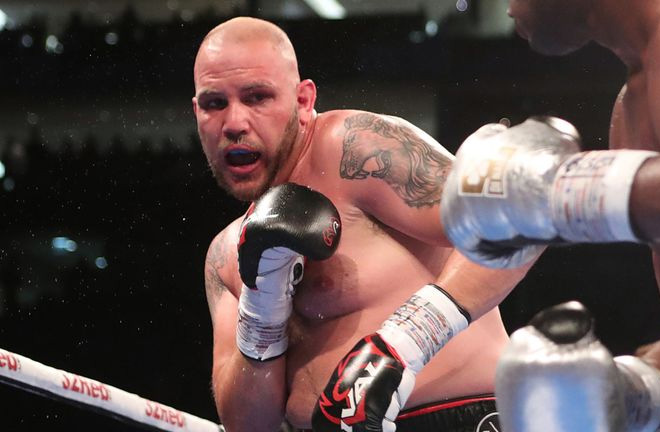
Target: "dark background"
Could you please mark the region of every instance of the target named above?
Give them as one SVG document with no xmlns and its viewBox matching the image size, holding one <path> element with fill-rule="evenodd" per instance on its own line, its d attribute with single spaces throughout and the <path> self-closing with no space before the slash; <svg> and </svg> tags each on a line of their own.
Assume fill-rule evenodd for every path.
<svg viewBox="0 0 660 432">
<path fill-rule="evenodd" d="M 193 90 L 192 65 L 198 44 L 209 29 L 229 17 L 208 13 L 188 21 L 147 22 L 130 10 L 110 22 L 88 23 L 74 15 L 58 37 L 63 49 L 43 49 L 48 33 L 44 16 L 0 32 L 0 159 L 7 170 L 0 182 L 0 347 L 46 364 L 86 376 L 217 422 L 210 389 L 211 330 L 203 287 L 203 260 L 210 238 L 246 208 L 216 188 L 200 148 L 189 103 Z M 464 138 L 483 124 L 507 118 L 515 124 L 534 114 L 556 114 L 576 124 L 588 148 L 606 148 L 610 109 L 625 76 L 625 69 L 608 51 L 594 45 L 560 59 L 533 54 L 524 41 L 512 34 L 493 38 L 472 37 L 461 31 L 475 17 L 447 18 L 434 36 L 410 37 L 424 27 L 425 17 L 420 14 L 352 17 L 338 22 L 319 19 L 278 20 L 297 48 L 303 77 L 313 77 L 319 88 L 319 110 L 344 107 L 362 108 L 400 114 L 396 98 L 384 89 L 428 93 L 433 109 L 409 120 L 434 125 L 430 133 L 453 152 Z M 598 336 L 617 355 L 660 337 L 660 304 L 647 248 L 636 245 L 597 245 L 550 249 L 501 308 L 508 330 L 513 331 L 546 306 L 575 298 L 585 303 L 596 316 Z M 0 430 L 135 430 L 114 420 L 0 385 Z M 77 243 L 71 252 L 52 247 L 54 237 L 65 237 Z M 156 108 L 166 113 L 157 122 L 150 118 Z M 89 112 L 101 113 L 100 120 L 86 121 Z M 109 31 L 117 36 L 119 43 L 106 43 Z M 107 261 L 106 269 L 96 265 L 99 256 Z"/>
</svg>

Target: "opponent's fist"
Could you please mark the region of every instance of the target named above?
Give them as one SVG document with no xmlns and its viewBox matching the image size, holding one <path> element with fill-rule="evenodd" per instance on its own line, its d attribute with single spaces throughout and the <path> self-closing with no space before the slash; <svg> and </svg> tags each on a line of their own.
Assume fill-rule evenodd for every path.
<svg viewBox="0 0 660 432">
<path fill-rule="evenodd" d="M 286 183 L 272 188 L 251 205 L 241 226 L 238 247 L 239 272 L 244 285 L 239 300 L 239 320 L 237 328 L 237 343 L 241 352 L 252 359 L 265 360 L 278 356 L 285 352 L 288 345 L 287 322 L 292 310 L 292 299 L 295 285 L 302 279 L 305 258 L 320 260 L 329 258 L 337 248 L 342 233 L 339 212 L 327 197 L 306 187 L 290 183 Z"/>
<path fill-rule="evenodd" d="M 637 150 L 612 150 L 579 152 L 580 139 L 576 130 L 569 122 L 553 117 L 535 117 L 508 129 L 502 125 L 488 124 L 469 137 L 458 150 L 455 162 L 444 189 L 441 204 L 442 220 L 447 236 L 462 253 L 477 263 L 494 268 L 517 267 L 529 262 L 540 254 L 545 245 L 556 243 L 640 241 L 631 224 L 629 210 L 629 198 L 636 173 L 644 161 L 660 153 Z"/>
<path fill-rule="evenodd" d="M 458 150 L 451 172 L 445 185 L 441 202 L 442 221 L 448 238 L 467 257 L 481 264 L 493 267 L 516 267 L 530 261 L 543 251 L 541 243 L 552 242 L 559 235 L 551 217 L 550 194 L 557 170 L 563 161 L 580 150 L 580 139 L 577 131 L 569 122 L 553 117 L 535 117 L 509 129 L 500 124 L 487 124 L 468 137 Z"/>
<path fill-rule="evenodd" d="M 579 302 L 570 302 L 547 309 L 536 315 L 528 326 L 514 332 L 509 343 L 498 363 L 496 374 L 496 399 L 502 428 L 509 432 L 575 432 L 588 432 L 655 431 L 660 424 L 660 373 L 637 358 L 629 356 L 612 358 L 609 352 L 594 336 L 592 316 Z"/>
</svg>

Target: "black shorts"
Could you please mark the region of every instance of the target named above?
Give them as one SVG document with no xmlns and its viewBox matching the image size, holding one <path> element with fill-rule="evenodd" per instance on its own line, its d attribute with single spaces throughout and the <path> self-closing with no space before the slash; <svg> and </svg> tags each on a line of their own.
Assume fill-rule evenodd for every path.
<svg viewBox="0 0 660 432">
<path fill-rule="evenodd" d="M 402 411 L 396 419 L 397 432 L 501 432 L 498 414 L 496 410 L 495 398 L 493 394 L 470 396 L 426 404 Z M 288 429 L 284 432 L 292 431 L 301 432 L 311 432 L 311 430 L 302 430 Z"/>
<path fill-rule="evenodd" d="M 498 415 L 495 403 L 495 398 L 493 394 L 466 397 L 427 404 L 402 411 L 396 419 L 397 432 L 501 432 Z"/>
</svg>

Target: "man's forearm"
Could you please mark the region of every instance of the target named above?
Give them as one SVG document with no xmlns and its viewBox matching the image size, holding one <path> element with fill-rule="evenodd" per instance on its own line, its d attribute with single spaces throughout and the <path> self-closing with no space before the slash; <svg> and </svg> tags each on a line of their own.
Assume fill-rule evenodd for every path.
<svg viewBox="0 0 660 432">
<path fill-rule="evenodd" d="M 497 270 L 484 267 L 472 262 L 455 250 L 445 265 L 435 282 L 444 289 L 461 305 L 469 312 L 473 320 L 477 319 L 500 303 L 523 278 L 533 263 L 515 269 Z"/>
<path fill-rule="evenodd" d="M 646 161 L 638 171 L 635 177 L 631 192 L 630 203 L 630 216 L 638 235 L 644 240 L 651 242 L 655 245 L 660 246 L 660 157 L 656 157 Z"/>
<path fill-rule="evenodd" d="M 237 350 L 230 358 L 228 362 L 214 366 L 212 382 L 216 405 L 220 419 L 228 432 L 278 431 L 284 418 L 286 402 L 285 361 L 285 356 L 263 362 L 248 359 Z"/>
</svg>

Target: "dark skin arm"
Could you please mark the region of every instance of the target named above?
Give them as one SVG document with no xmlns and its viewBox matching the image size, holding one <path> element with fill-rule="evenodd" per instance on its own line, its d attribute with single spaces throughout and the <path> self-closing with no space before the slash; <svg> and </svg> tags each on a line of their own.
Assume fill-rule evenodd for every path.
<svg viewBox="0 0 660 432">
<path fill-rule="evenodd" d="M 660 157 L 656 157 L 646 161 L 642 166 L 635 177 L 630 200 L 630 210 L 632 222 L 639 235 L 646 239 L 652 241 L 653 257 L 653 262 L 659 289 L 660 289 L 660 171 Z M 660 341 L 638 347 L 635 354 L 654 367 L 660 369 Z"/>
<path fill-rule="evenodd" d="M 660 157 L 656 157 L 648 160 L 644 163 L 635 176 L 630 199 L 630 210 L 632 222 L 638 233 L 643 239 L 652 242 L 656 249 L 660 248 Z"/>
</svg>

